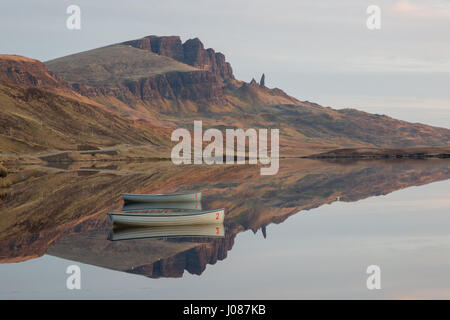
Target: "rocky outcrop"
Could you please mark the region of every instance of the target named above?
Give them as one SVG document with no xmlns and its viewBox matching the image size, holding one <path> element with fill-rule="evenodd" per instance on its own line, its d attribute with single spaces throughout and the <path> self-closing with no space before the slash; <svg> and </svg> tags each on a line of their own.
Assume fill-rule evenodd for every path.
<svg viewBox="0 0 450 320">
<path fill-rule="evenodd" d="M 203 43 L 197 38 L 195 38 L 186 41 L 183 45 L 184 57 L 184 63 L 185 63 L 198 68 L 211 71 L 218 76 L 225 80 L 232 79 L 234 78 L 232 71 L 231 65 L 225 61 L 225 56 L 221 53 L 217 53 L 211 48 L 205 50 Z"/>
<path fill-rule="evenodd" d="M 44 64 L 37 60 L 15 55 L 0 55 L 0 81 L 5 81 L 34 86 L 51 87 L 63 87 L 64 85 L 48 71 Z"/>
<path fill-rule="evenodd" d="M 235 79 L 234 78 L 231 66 L 226 60 L 224 55 L 219 52 L 216 53 L 212 48 L 205 49 L 203 43 L 197 38 L 187 40 L 185 43 L 182 43 L 180 37 L 176 36 L 163 36 L 161 37 L 152 35 L 140 39 L 124 42 L 123 44 L 150 51 L 157 54 L 169 57 L 200 69 L 210 71 L 223 80 Z"/>
<path fill-rule="evenodd" d="M 153 36 L 148 36 L 141 39 L 133 40 L 125 42 L 122 44 L 130 45 L 134 47 L 150 51 L 163 56 L 166 56 L 181 62 L 184 62 L 184 55 L 183 46 L 179 36 L 170 36 L 160 37 L 151 35 Z"/>
</svg>

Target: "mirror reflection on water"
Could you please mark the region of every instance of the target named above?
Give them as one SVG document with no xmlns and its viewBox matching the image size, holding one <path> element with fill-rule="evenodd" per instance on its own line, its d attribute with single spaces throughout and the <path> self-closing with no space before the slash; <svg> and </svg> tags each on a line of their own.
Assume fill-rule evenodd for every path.
<svg viewBox="0 0 450 320">
<path fill-rule="evenodd" d="M 317 298 L 450 298 L 450 162 L 444 159 L 414 160 L 331 161 L 288 159 L 281 161 L 279 173 L 274 176 L 261 176 L 258 167 L 241 165 L 206 166 L 175 166 L 170 162 L 74 163 L 51 168 L 24 166 L 12 174 L 13 186 L 4 190 L 0 204 L 0 298 L 131 298 L 135 299 L 250 298 L 284 299 Z M 225 220 L 218 233 L 216 227 L 175 227 L 157 230 L 150 228 L 114 230 L 105 213 L 120 210 L 128 211 L 173 209 L 170 204 L 157 208 L 143 204 L 123 205 L 121 193 L 176 193 L 202 191 L 201 208 L 182 208 L 187 210 L 225 208 Z M 66 267 L 77 264 L 81 271 L 81 290 L 67 290 L 66 285 Z M 368 290 L 366 269 L 369 265 L 378 265 L 381 271 L 381 290 Z"/>
</svg>

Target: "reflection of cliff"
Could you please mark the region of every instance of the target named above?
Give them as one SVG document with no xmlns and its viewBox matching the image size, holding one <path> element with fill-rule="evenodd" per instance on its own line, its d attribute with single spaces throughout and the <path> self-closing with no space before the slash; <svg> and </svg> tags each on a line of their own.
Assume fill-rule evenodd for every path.
<svg viewBox="0 0 450 320">
<path fill-rule="evenodd" d="M 166 277 L 181 277 L 186 269 L 191 274 L 200 275 L 206 268 L 207 264 L 214 264 L 219 260 L 227 258 L 227 252 L 233 247 L 235 234 L 226 234 L 225 238 L 193 238 L 189 237 L 172 239 L 168 238 L 129 240 L 112 242 L 106 239 L 106 232 L 96 231 L 83 233 L 74 233 L 57 241 L 48 249 L 47 254 L 71 260 L 125 272 L 140 274 L 153 278 Z"/>
<path fill-rule="evenodd" d="M 128 270 L 128 272 L 139 274 L 144 274 L 152 278 L 167 277 L 181 277 L 185 270 L 192 274 L 200 275 L 206 268 L 208 264 L 213 265 L 218 261 L 224 260 L 227 256 L 227 252 L 232 249 L 234 242 L 235 235 L 229 234 L 223 239 L 219 239 L 209 240 L 186 251 L 178 253 L 176 255 L 169 258 L 160 260 L 148 266 L 143 266 L 132 270 Z"/>
<path fill-rule="evenodd" d="M 308 210 L 337 200 L 352 201 L 384 194 L 410 186 L 421 185 L 450 178 L 450 164 L 447 160 L 365 161 L 344 164 L 312 160 L 282 160 L 278 176 L 259 176 L 259 168 L 246 166 L 193 166 L 175 167 L 169 162 L 147 163 L 117 163 L 117 173 L 101 172 L 78 176 L 75 172 L 43 171 L 39 169 L 23 170 L 23 178 L 17 180 L 11 188 L 7 198 L 2 201 L 0 209 L 0 261 L 5 262 L 20 261 L 39 256 L 45 253 L 103 267 L 155 277 L 180 277 L 184 270 L 194 274 L 201 274 L 207 266 L 225 258 L 232 247 L 236 234 L 249 229 L 255 231 L 272 223 L 280 223 L 301 210 Z M 191 238 L 170 239 L 166 238 L 131 240 L 111 242 L 106 239 L 110 226 L 105 217 L 104 211 L 121 208 L 120 192 L 176 192 L 203 190 L 203 208 L 226 207 L 226 233 L 225 239 Z"/>
</svg>

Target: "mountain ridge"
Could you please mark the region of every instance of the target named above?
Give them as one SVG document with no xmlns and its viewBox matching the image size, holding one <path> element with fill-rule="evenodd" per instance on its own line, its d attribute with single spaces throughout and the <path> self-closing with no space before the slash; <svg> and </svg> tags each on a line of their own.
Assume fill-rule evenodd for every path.
<svg viewBox="0 0 450 320">
<path fill-rule="evenodd" d="M 165 37 L 149 36 L 140 39 L 128 41 L 63 57 L 42 63 L 37 60 L 0 55 L 0 81 L 6 85 L 3 89 L 4 95 L 0 97 L 12 105 L 14 99 L 20 99 L 18 95 L 7 95 L 8 88 L 18 86 L 26 92 L 33 88 L 68 98 L 74 101 L 65 103 L 76 104 L 81 102 L 114 116 L 115 121 L 126 121 L 145 136 L 150 132 L 156 136 L 157 144 L 166 149 L 164 158 L 170 155 L 170 130 L 179 127 L 191 128 L 194 120 L 203 120 L 204 128 L 280 128 L 280 156 L 303 156 L 343 148 L 361 148 L 368 147 L 391 148 L 450 146 L 450 130 L 400 120 L 351 109 L 337 110 L 306 101 L 301 101 L 288 95 L 280 89 L 267 87 L 267 81 L 262 85 L 253 80 L 249 83 L 235 79 L 230 67 L 211 59 L 213 53 L 216 58 L 222 55 L 206 48 L 197 38 L 188 40 L 183 44 L 178 37 Z M 83 139 L 97 147 L 114 147 L 114 133 L 106 129 L 108 139 Z M 30 106 L 45 100 L 45 92 L 37 95 L 28 95 Z M 40 150 L 64 150 L 64 144 L 40 145 Z M 11 135 L 7 128 L 15 126 L 10 120 L 5 123 L 3 137 Z M 130 145 L 146 145 L 143 139 L 129 140 Z M 127 143 L 126 139 L 118 139 L 116 144 Z M 66 149 L 73 148 L 74 143 L 67 143 Z M 29 126 L 22 126 L 21 130 L 31 130 Z M 228 76 L 221 76 L 225 72 L 231 72 Z M 8 113 L 3 119 L 12 118 Z M 225 68 L 218 72 L 219 65 Z M 11 150 L 15 148 L 8 147 L 2 149 Z M 65 140 L 78 140 L 73 137 Z M 29 117 L 24 115 L 20 121 Z M 188 64 L 178 60 L 187 60 Z M 35 135 L 29 132 L 28 137 Z"/>
</svg>

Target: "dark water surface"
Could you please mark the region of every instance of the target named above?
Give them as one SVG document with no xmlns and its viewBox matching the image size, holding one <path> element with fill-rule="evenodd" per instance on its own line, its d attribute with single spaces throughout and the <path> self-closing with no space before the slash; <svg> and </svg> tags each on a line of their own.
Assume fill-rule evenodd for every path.
<svg viewBox="0 0 450 320">
<path fill-rule="evenodd" d="M 286 299 L 309 298 L 450 298 L 450 160 L 408 160 L 333 162 L 291 159 L 282 161 L 277 176 L 260 176 L 258 167 L 250 166 L 193 166 L 177 167 L 169 162 L 154 163 L 84 163 L 55 168 L 23 167 L 14 174 L 12 187 L 2 190 L 3 195 L 0 204 L 0 298 L 130 298 L 134 299 L 251 298 Z M 106 212 L 121 210 L 123 205 L 120 194 L 126 192 L 158 193 L 203 191 L 202 209 L 225 208 L 225 235 L 221 237 L 162 237 L 115 241 L 110 240 L 112 227 L 106 217 Z M 68 290 L 66 268 L 75 264 L 81 269 L 81 290 Z M 368 290 L 366 268 L 376 264 L 381 270 L 381 290 Z"/>
</svg>

